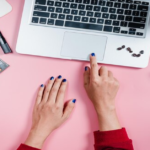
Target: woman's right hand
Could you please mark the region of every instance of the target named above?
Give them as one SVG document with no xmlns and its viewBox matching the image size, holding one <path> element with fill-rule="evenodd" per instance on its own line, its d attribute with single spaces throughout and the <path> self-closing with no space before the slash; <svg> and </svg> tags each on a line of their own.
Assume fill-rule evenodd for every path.
<svg viewBox="0 0 150 150">
<path fill-rule="evenodd" d="M 102 131 L 111 130 L 120 129 L 121 127 L 118 120 L 115 109 L 115 98 L 117 94 L 119 88 L 119 84 L 116 78 L 115 79 L 111 71 L 108 71 L 106 67 L 102 66 L 99 70 L 98 65 L 96 59 L 96 57 L 94 53 L 93 52 L 90 56 L 90 67 L 85 66 L 84 81 L 84 86 L 87 93 L 87 94 L 91 100 L 96 110 L 98 117 L 100 129 Z"/>
</svg>

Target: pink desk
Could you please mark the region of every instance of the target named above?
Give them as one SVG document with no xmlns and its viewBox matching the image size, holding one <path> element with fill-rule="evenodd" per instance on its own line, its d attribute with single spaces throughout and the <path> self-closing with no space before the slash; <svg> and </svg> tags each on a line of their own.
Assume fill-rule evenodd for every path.
<svg viewBox="0 0 150 150">
<path fill-rule="evenodd" d="M 13 9 L 11 13 L 0 19 L 0 28 L 14 52 L 13 54 L 5 55 L 1 53 L 0 58 L 7 62 L 11 66 L 0 75 L 0 146 L 0 150 L 15 150 L 22 141 L 23 143 L 28 134 L 31 123 L 31 114 L 35 99 L 37 89 L 39 85 L 46 82 L 50 76 L 53 76 L 61 75 L 69 80 L 69 87 L 66 96 L 66 100 L 72 98 L 76 98 L 77 100 L 76 108 L 68 121 L 51 135 L 44 146 L 43 150 L 93 150 L 93 131 L 98 129 L 96 114 L 91 103 L 87 97 L 83 87 L 83 76 L 84 66 L 86 63 L 79 61 L 73 61 L 39 57 L 33 56 L 20 55 L 15 52 L 15 49 L 24 1 L 22 0 L 7 0 L 12 5 Z M 135 150 L 150 150 L 150 75 L 150 64 L 146 69 L 135 69 L 106 65 L 114 74 L 120 82 L 120 90 L 116 100 L 117 110 L 122 126 L 125 126 L 131 139 L 133 139 Z"/>
</svg>

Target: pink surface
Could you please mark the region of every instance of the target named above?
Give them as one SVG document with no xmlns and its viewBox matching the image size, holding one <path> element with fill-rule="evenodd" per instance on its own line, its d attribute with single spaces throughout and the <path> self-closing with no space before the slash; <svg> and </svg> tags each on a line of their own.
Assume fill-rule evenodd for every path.
<svg viewBox="0 0 150 150">
<path fill-rule="evenodd" d="M 93 150 L 93 131 L 98 129 L 96 114 L 91 103 L 87 97 L 83 87 L 83 75 L 84 67 L 86 63 L 78 61 L 72 61 L 30 56 L 20 55 L 15 52 L 15 49 L 20 22 L 22 10 L 24 2 L 23 0 L 7 0 L 12 5 L 13 11 L 4 17 L 0 19 L 0 28 L 14 52 L 13 54 L 5 55 L 1 53 L 0 58 L 7 62 L 11 66 L 0 75 L 0 96 L 1 94 L 0 103 L 0 150 L 15 150 L 19 145 L 22 142 L 26 139 L 31 123 L 31 114 L 35 99 L 37 89 L 41 83 L 46 83 L 50 76 L 56 76 L 60 74 L 69 80 L 69 87 L 66 96 L 66 100 L 72 98 L 76 98 L 77 102 L 76 107 L 72 115 L 68 121 L 51 135 L 44 146 L 43 150 Z M 120 90 L 117 97 L 116 102 L 118 114 L 122 125 L 126 128 L 131 139 L 133 139 L 135 150 L 149 150 L 150 146 L 150 116 L 149 118 L 150 110 L 150 65 L 145 69 L 136 69 L 121 67 L 106 65 L 114 74 L 120 82 Z"/>
</svg>

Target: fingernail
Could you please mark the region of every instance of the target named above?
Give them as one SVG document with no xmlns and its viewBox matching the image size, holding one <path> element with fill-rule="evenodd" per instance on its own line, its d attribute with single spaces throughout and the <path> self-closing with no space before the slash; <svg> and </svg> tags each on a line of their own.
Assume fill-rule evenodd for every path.
<svg viewBox="0 0 150 150">
<path fill-rule="evenodd" d="M 87 65 L 85 68 L 85 71 L 89 70 L 88 69 Z"/>
<path fill-rule="evenodd" d="M 95 53 L 91 53 L 91 56 L 95 56 Z"/>
<path fill-rule="evenodd" d="M 66 82 L 68 80 L 65 79 L 64 78 L 62 82 Z"/>
<path fill-rule="evenodd" d="M 54 77 L 51 77 L 50 80 L 54 80 Z"/>
<path fill-rule="evenodd" d="M 75 99 L 71 101 L 74 103 L 76 103 L 76 99 Z"/>
<path fill-rule="evenodd" d="M 63 77 L 60 75 L 59 74 L 58 79 L 61 79 Z"/>
<path fill-rule="evenodd" d="M 44 87 L 43 83 L 41 86 L 42 87 Z"/>
</svg>

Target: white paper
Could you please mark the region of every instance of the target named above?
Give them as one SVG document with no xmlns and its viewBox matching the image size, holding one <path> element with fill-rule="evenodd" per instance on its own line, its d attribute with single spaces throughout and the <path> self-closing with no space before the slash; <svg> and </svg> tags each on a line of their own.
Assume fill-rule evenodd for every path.
<svg viewBox="0 0 150 150">
<path fill-rule="evenodd" d="M 11 5 L 5 0 L 0 0 L 0 17 L 1 17 L 9 13 L 12 9 Z"/>
</svg>

